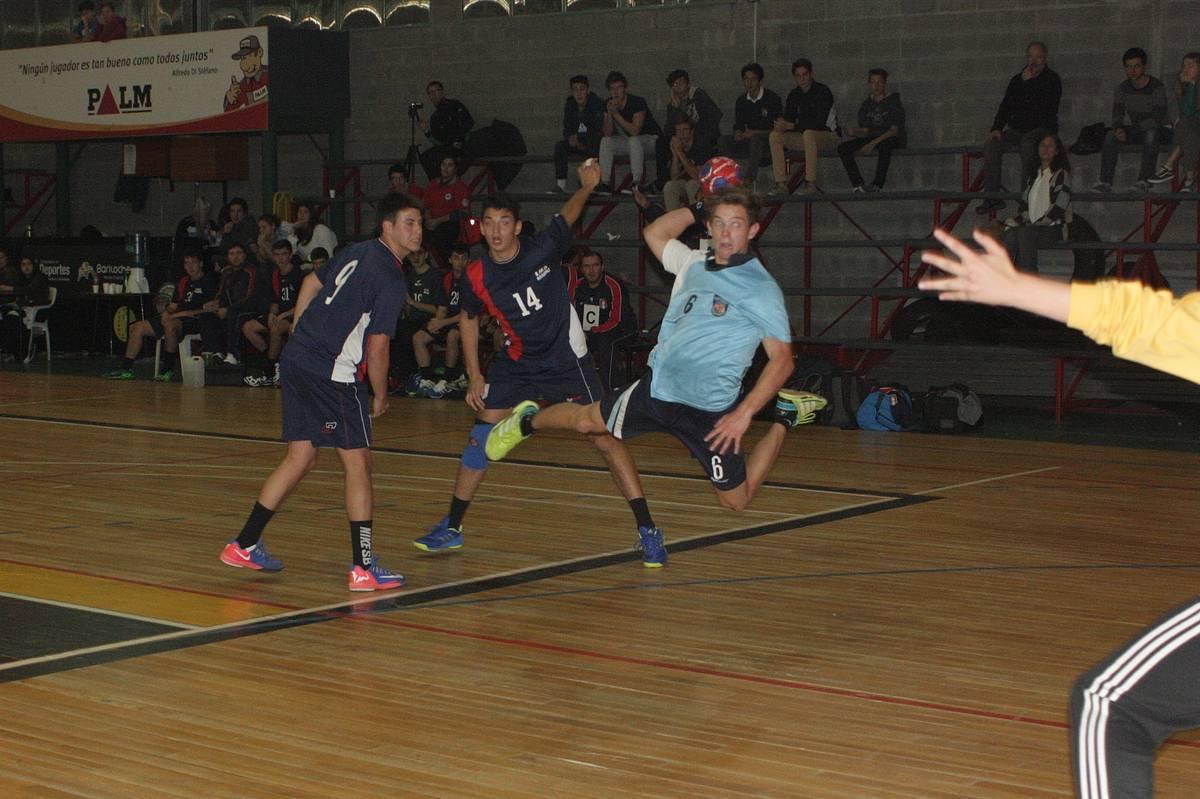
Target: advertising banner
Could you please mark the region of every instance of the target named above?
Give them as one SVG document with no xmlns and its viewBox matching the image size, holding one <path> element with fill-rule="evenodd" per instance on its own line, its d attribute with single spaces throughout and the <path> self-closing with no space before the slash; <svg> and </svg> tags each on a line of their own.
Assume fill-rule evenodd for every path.
<svg viewBox="0 0 1200 799">
<path fill-rule="evenodd" d="M 262 27 L 0 51 L 0 142 L 36 141 L 264 130 L 268 128 L 268 28 Z"/>
</svg>

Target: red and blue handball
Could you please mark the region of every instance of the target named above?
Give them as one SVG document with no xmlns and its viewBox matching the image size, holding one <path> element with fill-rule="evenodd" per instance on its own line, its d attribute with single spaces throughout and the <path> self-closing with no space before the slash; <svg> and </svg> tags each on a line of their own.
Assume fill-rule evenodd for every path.
<svg viewBox="0 0 1200 799">
<path fill-rule="evenodd" d="M 699 170 L 699 178 L 702 194 L 713 194 L 721 190 L 732 187 L 739 186 L 743 183 L 743 175 L 740 167 L 735 159 L 723 156 L 718 156 L 708 160 Z"/>
</svg>

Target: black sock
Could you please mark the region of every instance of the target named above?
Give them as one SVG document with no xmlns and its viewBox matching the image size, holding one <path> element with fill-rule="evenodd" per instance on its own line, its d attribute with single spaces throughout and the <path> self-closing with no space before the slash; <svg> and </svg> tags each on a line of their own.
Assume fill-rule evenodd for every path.
<svg viewBox="0 0 1200 799">
<path fill-rule="evenodd" d="M 446 378 L 448 381 L 455 380 L 462 376 L 463 370 L 461 366 L 446 367 Z"/>
<path fill-rule="evenodd" d="M 371 543 L 372 529 L 372 520 L 350 521 L 350 529 L 355 565 L 364 568 L 369 568 L 373 562 Z"/>
<path fill-rule="evenodd" d="M 639 497 L 628 501 L 639 528 L 651 528 L 655 526 L 649 511 L 647 503 L 644 497 Z"/>
<path fill-rule="evenodd" d="M 256 545 L 260 539 L 266 525 L 273 516 L 274 511 L 263 506 L 256 502 L 236 542 L 240 548 L 247 549 Z"/>
<path fill-rule="evenodd" d="M 436 374 L 435 368 L 431 366 L 427 367 L 422 367 L 419 369 L 419 373 L 422 379 L 429 379 L 431 380 L 435 378 Z"/>
<path fill-rule="evenodd" d="M 452 496 L 448 517 L 448 527 L 455 529 L 461 529 L 462 521 L 471 501 L 461 499 L 456 496 Z"/>
<path fill-rule="evenodd" d="M 122 369 L 132 370 L 136 359 L 125 357 L 122 362 Z"/>
</svg>

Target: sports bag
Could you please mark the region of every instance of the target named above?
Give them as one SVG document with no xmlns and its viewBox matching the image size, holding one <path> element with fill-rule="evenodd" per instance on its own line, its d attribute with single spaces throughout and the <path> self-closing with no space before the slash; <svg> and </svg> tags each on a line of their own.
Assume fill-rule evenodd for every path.
<svg viewBox="0 0 1200 799">
<path fill-rule="evenodd" d="M 880 385 L 869 393 L 858 408 L 856 419 L 859 427 L 866 430 L 899 432 L 910 428 L 913 416 L 913 407 L 911 394 L 906 387 L 899 385 Z"/>
</svg>

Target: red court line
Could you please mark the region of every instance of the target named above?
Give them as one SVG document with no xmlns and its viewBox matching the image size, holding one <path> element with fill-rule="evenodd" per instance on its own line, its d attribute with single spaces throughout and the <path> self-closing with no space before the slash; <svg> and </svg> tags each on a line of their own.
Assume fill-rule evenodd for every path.
<svg viewBox="0 0 1200 799">
<path fill-rule="evenodd" d="M 429 625 L 370 616 L 352 616 L 353 620 L 362 621 L 503 645 L 612 662 L 649 667 L 821 694 L 994 720 L 1007 721 L 1066 730 L 1069 725 L 1064 722 L 1023 715 L 895 696 L 854 689 L 842 688 L 760 675 L 643 658 L 632 657 L 535 641 L 468 632 Z M 1200 741 L 1169 739 L 1167 743 L 1200 749 Z"/>
</svg>

